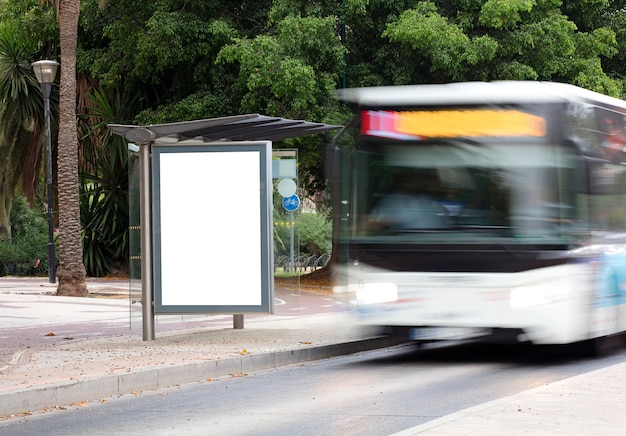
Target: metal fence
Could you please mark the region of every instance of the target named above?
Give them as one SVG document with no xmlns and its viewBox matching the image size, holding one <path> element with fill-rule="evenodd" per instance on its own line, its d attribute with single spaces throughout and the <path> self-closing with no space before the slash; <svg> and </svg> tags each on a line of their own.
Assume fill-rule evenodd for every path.
<svg viewBox="0 0 626 436">
<path fill-rule="evenodd" d="M 276 257 L 274 265 L 275 267 L 275 271 L 306 273 L 311 272 L 326 266 L 330 260 L 330 255 L 324 254 L 319 256 L 311 255 L 302 255 L 296 256 L 292 259 L 290 256 L 284 255 Z"/>
</svg>

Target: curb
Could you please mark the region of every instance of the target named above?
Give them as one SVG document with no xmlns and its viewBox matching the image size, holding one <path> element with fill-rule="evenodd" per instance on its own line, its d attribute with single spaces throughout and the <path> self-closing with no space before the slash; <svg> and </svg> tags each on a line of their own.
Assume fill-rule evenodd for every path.
<svg viewBox="0 0 626 436">
<path fill-rule="evenodd" d="M 23 389 L 12 390 L 0 393 L 0 416 L 7 416 L 86 401 L 94 401 L 102 398 L 164 388 L 182 384 L 206 381 L 213 378 L 279 368 L 285 366 L 346 355 L 403 344 L 407 342 L 389 337 L 375 337 L 350 342 L 325 345 L 294 350 L 280 351 L 257 354 L 250 354 L 238 357 L 195 362 L 176 366 L 158 367 L 137 370 L 127 373 L 87 378 L 66 382 Z"/>
</svg>

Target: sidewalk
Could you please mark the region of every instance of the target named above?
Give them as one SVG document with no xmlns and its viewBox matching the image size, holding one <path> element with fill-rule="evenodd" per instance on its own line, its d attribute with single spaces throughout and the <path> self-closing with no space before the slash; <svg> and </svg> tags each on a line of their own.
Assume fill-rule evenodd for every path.
<svg viewBox="0 0 626 436">
<path fill-rule="evenodd" d="M 274 315 L 246 315 L 244 329 L 233 329 L 233 315 L 158 315 L 156 325 L 156 340 L 142 341 L 141 305 L 136 291 L 129 291 L 128 281 L 88 281 L 89 294 L 98 294 L 100 298 L 53 297 L 56 286 L 48 284 L 46 279 L 0 278 L 0 417 L 25 413 L 130 393 L 231 375 L 236 376 L 255 371 L 393 345 L 388 339 L 368 337 L 367 333 L 350 326 L 344 308 L 305 311 L 278 309 Z M 626 362 L 447 415 L 398 434 L 404 436 L 420 434 L 437 435 L 564 435 L 623 435 L 626 431 Z"/>
<path fill-rule="evenodd" d="M 399 436 L 427 435 L 436 436 L 480 435 L 485 436 L 513 436 L 530 435 L 553 436 L 621 436 L 626 434 L 626 363 L 612 366 L 543 386 L 467 409 L 436 419 L 394 435 Z"/>
<path fill-rule="evenodd" d="M 298 310 L 244 316 L 244 329 L 233 329 L 233 315 L 157 315 L 155 324 L 156 340 L 143 342 L 140 295 L 135 291 L 129 292 L 128 281 L 88 281 L 87 285 L 91 295 L 97 294 L 100 298 L 55 297 L 56 286 L 47 283 L 47 279 L 0 278 L 0 417 L 136 392 L 231 375 L 236 375 L 393 345 L 388 339 L 368 337 L 365 333 L 349 326 L 345 310 L 329 309 L 324 313 L 302 313 Z"/>
</svg>

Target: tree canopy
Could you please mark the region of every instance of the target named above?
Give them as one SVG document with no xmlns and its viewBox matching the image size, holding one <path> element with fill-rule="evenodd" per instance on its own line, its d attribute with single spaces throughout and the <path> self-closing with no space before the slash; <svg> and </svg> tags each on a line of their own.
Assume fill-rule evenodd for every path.
<svg viewBox="0 0 626 436">
<path fill-rule="evenodd" d="M 159 0 L 148 2 L 125 0 L 81 0 L 77 60 L 79 102 L 89 102 L 89 95 L 97 92 L 113 100 L 122 98 L 133 101 L 132 112 L 126 106 L 117 121 L 144 124 L 175 122 L 252 112 L 338 124 L 347 121 L 348 110 L 333 99 L 333 90 L 343 87 L 410 84 L 478 80 L 545 80 L 567 82 L 617 97 L 623 97 L 626 59 L 626 2 L 621 0 L 585 0 L 574 2 L 555 0 L 305 0 L 214 0 Z M 54 14 L 38 0 L 0 0 L 0 30 L 19 21 L 21 39 L 41 58 L 56 53 Z M 328 138 L 316 137 L 295 138 L 277 146 L 300 148 L 300 178 L 311 194 L 324 189 L 323 144 Z"/>
<path fill-rule="evenodd" d="M 624 52 L 626 12 L 621 1 L 595 0 L 568 3 L 557 0 L 467 0 L 439 1 L 383 0 L 305 1 L 301 0 L 229 1 L 161 1 L 140 3 L 124 0 L 82 0 L 79 70 L 106 87 L 117 87 L 140 98 L 144 108 L 134 116 L 137 123 L 162 123 L 252 112 L 334 123 L 344 122 L 347 114 L 332 98 L 333 90 L 342 87 L 478 80 L 547 80 L 567 82 L 617 97 L 624 95 Z M 288 143 L 301 149 L 302 169 L 312 192 L 324 186 L 320 165 L 320 138 L 300 138 Z"/>
</svg>

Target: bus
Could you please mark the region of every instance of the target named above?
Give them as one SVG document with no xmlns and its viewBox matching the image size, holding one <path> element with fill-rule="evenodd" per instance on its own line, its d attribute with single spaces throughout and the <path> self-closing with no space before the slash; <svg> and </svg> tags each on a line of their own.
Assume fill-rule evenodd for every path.
<svg viewBox="0 0 626 436">
<path fill-rule="evenodd" d="M 354 305 L 358 323 L 418 342 L 473 339 L 502 343 L 563 344 L 575 343 L 606 344 L 605 338 L 614 338 L 626 330 L 626 102 L 568 84 L 533 81 L 496 81 L 343 89 L 337 97 L 354 108 L 355 116 L 335 138 L 328 154 L 335 213 L 334 262 L 335 292 L 346 293 Z"/>
</svg>

